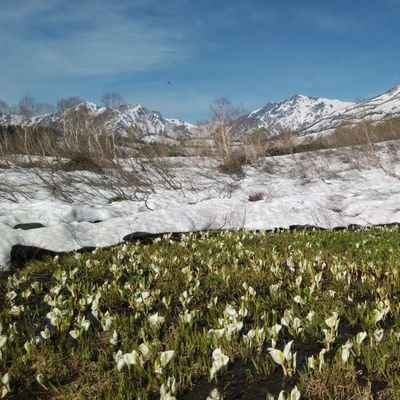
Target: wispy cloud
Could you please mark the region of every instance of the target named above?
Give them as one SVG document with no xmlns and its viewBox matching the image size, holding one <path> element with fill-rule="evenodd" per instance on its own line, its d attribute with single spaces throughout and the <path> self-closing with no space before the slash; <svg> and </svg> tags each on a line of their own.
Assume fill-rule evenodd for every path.
<svg viewBox="0 0 400 400">
<path fill-rule="evenodd" d="M 139 1 L 134 2 L 135 7 L 129 6 L 130 2 L 122 1 L 111 2 L 107 1 L 74 1 L 68 2 L 57 0 L 23 0 L 17 5 L 9 0 L 5 0 L 0 15 L 0 51 L 2 55 L 2 65 L 3 77 L 0 82 L 3 87 L 11 80 L 20 81 L 24 77 L 35 80 L 57 76 L 86 75 L 90 76 L 142 71 L 181 63 L 188 59 L 193 51 L 193 47 L 189 44 L 179 26 L 146 15 L 140 8 L 143 4 Z M 152 2 L 146 1 L 147 6 Z"/>
</svg>

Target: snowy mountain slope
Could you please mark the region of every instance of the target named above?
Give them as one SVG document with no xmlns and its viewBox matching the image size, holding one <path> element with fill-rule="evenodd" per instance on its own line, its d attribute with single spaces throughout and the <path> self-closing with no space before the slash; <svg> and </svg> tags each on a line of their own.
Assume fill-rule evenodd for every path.
<svg viewBox="0 0 400 400">
<path fill-rule="evenodd" d="M 72 118 L 75 120 L 85 115 L 90 116 L 95 124 L 100 124 L 105 128 L 107 132 L 116 134 L 125 137 L 133 135 L 140 139 L 150 136 L 157 136 L 164 137 L 175 140 L 190 135 L 195 126 L 187 122 L 176 119 L 166 119 L 158 112 L 149 110 L 141 104 L 125 105 L 115 109 L 108 109 L 104 107 L 100 107 L 93 103 L 85 102 L 71 108 L 63 112 L 58 112 L 54 114 L 48 114 L 30 117 L 18 115 L 0 116 L 0 125 L 15 125 L 32 127 L 37 126 L 42 126 L 51 127 L 56 129 L 61 127 L 67 118 Z M 156 141 L 154 138 L 150 141 Z"/>
<path fill-rule="evenodd" d="M 176 119 L 166 119 L 162 117 L 161 113 L 149 110 L 139 103 L 134 105 L 125 105 L 112 110 L 112 117 L 106 122 L 106 126 L 112 131 L 117 132 L 126 137 L 132 130 L 141 137 L 150 136 L 165 136 L 172 139 L 177 139 L 189 135 L 195 126 L 183 121 Z"/>
<path fill-rule="evenodd" d="M 323 98 L 317 98 L 300 95 L 296 95 L 288 100 L 277 102 L 269 103 L 263 107 L 252 112 L 238 120 L 234 129 L 235 135 L 238 136 L 246 132 L 261 128 L 266 128 L 273 134 L 278 134 L 284 131 L 290 131 L 295 132 L 303 129 L 325 116 L 349 106 L 353 103 Z"/>
<path fill-rule="evenodd" d="M 331 114 L 323 117 L 308 126 L 300 132 L 300 135 L 311 135 L 315 134 L 322 135 L 331 133 L 340 125 L 344 123 L 355 124 L 359 123 L 364 120 L 371 121 L 380 121 L 385 118 L 391 117 L 396 115 L 400 115 L 400 85 L 382 94 L 370 99 L 357 104 L 353 104 L 345 108 L 338 110 Z"/>
</svg>

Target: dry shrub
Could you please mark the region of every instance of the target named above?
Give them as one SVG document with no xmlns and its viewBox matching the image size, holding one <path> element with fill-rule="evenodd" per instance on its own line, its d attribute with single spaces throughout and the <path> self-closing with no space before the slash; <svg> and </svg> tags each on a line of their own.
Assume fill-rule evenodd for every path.
<svg viewBox="0 0 400 400">
<path fill-rule="evenodd" d="M 248 163 L 252 164 L 256 163 L 259 158 L 265 156 L 265 152 L 267 147 L 267 142 L 268 132 L 265 130 L 258 130 L 245 136 L 242 141 L 244 149 Z"/>
<path fill-rule="evenodd" d="M 86 154 L 82 153 L 77 153 L 68 161 L 61 165 L 60 164 L 60 169 L 68 172 L 77 171 L 88 171 L 98 173 L 102 173 L 103 171 L 102 167 L 94 160 Z"/>
<path fill-rule="evenodd" d="M 32 156 L 36 155 L 43 156 L 51 156 L 55 154 L 53 150 L 56 146 L 57 141 L 60 134 L 56 131 L 50 128 L 40 127 L 28 127 L 10 126 L 0 130 L 0 154 L 3 160 L 8 160 L 18 155 L 25 155 Z"/>
<path fill-rule="evenodd" d="M 373 123 L 370 121 L 364 121 L 358 124 L 352 124 L 351 121 L 343 123 L 337 128 L 333 134 L 326 138 L 328 145 L 332 147 L 340 147 L 374 143 L 391 140 L 395 140 L 400 139 L 400 117 L 390 117 L 378 123 Z"/>
<path fill-rule="evenodd" d="M 294 153 L 293 152 L 295 145 L 295 133 L 288 130 L 286 130 L 277 135 L 270 138 L 267 143 L 266 154 L 270 156 Z"/>
<path fill-rule="evenodd" d="M 302 143 L 296 145 L 295 132 L 286 131 L 275 137 L 271 137 L 268 141 L 266 147 L 266 156 L 274 156 L 313 151 L 324 149 L 336 148 L 359 145 L 369 145 L 372 143 L 376 143 L 391 140 L 396 140 L 400 139 L 400 117 L 392 117 L 376 123 L 365 121 L 356 124 L 350 121 L 347 121 L 338 126 L 332 134 L 328 136 L 322 136 L 310 139 L 305 138 Z"/>
<path fill-rule="evenodd" d="M 245 150 L 243 146 L 239 146 L 239 147 L 232 150 L 229 155 L 227 155 L 223 158 L 219 167 L 220 172 L 230 175 L 236 175 L 242 178 L 245 174 L 242 166 L 249 164 L 249 161 L 246 155 Z"/>
<path fill-rule="evenodd" d="M 308 374 L 302 374 L 300 378 L 300 391 L 307 399 L 314 400 L 323 400 L 327 399 L 344 400 L 369 400 L 371 397 L 371 386 L 362 383 L 358 372 L 354 369 L 347 369 L 339 365 L 333 365 L 333 368 L 325 368 L 320 371 L 314 372 L 311 376 Z"/>
<path fill-rule="evenodd" d="M 100 198 L 141 198 L 145 197 L 154 190 L 154 184 L 171 189 L 180 189 L 180 185 L 175 182 L 173 174 L 167 161 L 163 158 L 168 150 L 164 147 L 158 146 L 143 146 L 128 140 L 116 140 L 115 136 L 108 133 L 100 122 L 92 117 L 85 111 L 77 110 L 77 112 L 66 114 L 60 132 L 39 127 L 34 129 L 28 128 L 15 128 L 1 135 L 0 146 L 0 154 L 5 162 L 9 165 L 27 166 L 51 192 L 67 201 L 73 201 L 75 194 L 80 192 L 81 197 L 87 195 L 87 199 L 91 201 Z M 86 193 L 82 193 L 82 186 L 88 188 Z M 21 154 L 25 154 L 21 165 Z"/>
</svg>

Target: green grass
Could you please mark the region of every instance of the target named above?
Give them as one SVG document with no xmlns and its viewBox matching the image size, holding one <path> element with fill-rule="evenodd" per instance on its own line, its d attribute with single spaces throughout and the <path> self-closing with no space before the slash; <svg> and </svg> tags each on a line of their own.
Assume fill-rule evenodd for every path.
<svg viewBox="0 0 400 400">
<path fill-rule="evenodd" d="M 188 234 L 177 242 L 166 237 L 150 245 L 128 244 L 110 249 L 35 262 L 0 282 L 0 383 L 0 394 L 8 398 L 95 398 L 99 399 L 158 398 L 206 399 L 215 387 L 223 398 L 267 399 L 268 394 L 277 398 L 281 391 L 296 398 L 295 386 L 304 399 L 369 399 L 372 395 L 379 399 L 400 399 L 400 276 L 400 233 L 398 229 L 377 228 L 372 230 L 329 232 L 282 232 L 278 234 L 256 234 L 249 232 L 221 232 L 199 236 Z M 292 340 L 291 348 L 279 363 L 273 355 L 284 356 L 279 352 Z"/>
</svg>

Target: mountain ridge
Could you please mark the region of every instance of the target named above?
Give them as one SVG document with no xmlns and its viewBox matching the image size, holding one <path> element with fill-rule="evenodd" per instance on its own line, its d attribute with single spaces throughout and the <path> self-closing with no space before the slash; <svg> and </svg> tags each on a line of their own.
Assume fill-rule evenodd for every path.
<svg viewBox="0 0 400 400">
<path fill-rule="evenodd" d="M 286 100 L 268 103 L 263 107 L 253 111 L 239 119 L 234 129 L 235 136 L 240 136 L 245 133 L 253 131 L 257 129 L 267 129 L 270 135 L 277 135 L 285 131 L 297 132 L 324 116 L 353 104 L 349 102 L 343 102 L 339 100 L 316 97 L 311 97 L 299 94 L 297 94 Z"/>
<path fill-rule="evenodd" d="M 313 97 L 297 94 L 286 100 L 271 102 L 240 117 L 232 122 L 231 132 L 235 140 L 239 140 L 246 135 L 259 129 L 266 130 L 270 136 L 275 136 L 285 132 L 289 132 L 301 137 L 310 137 L 329 134 L 343 123 L 356 124 L 364 120 L 376 122 L 388 117 L 400 114 L 400 84 L 383 93 L 372 98 L 358 103 L 348 102 L 320 97 Z M 212 124 L 204 129 L 188 122 L 173 118 L 164 118 L 160 112 L 150 110 L 142 104 L 128 104 L 113 108 L 102 107 L 90 102 L 83 102 L 66 110 L 55 113 L 28 117 L 16 114 L 0 116 L 0 125 L 43 126 L 57 129 L 61 128 L 65 117 L 72 113 L 87 113 L 96 121 L 101 123 L 105 132 L 123 137 L 133 137 L 147 143 L 169 140 L 172 145 L 182 139 L 203 138 L 212 136 Z"/>
</svg>

